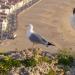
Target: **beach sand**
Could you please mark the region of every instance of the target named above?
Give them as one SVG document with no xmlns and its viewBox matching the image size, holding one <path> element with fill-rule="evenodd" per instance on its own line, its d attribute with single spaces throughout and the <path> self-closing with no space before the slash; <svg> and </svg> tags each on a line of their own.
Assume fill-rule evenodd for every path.
<svg viewBox="0 0 75 75">
<path fill-rule="evenodd" d="M 7 40 L 3 42 L 4 43 L 0 45 L 0 50 L 2 51 L 15 50 L 15 49 L 19 50 L 27 48 L 31 48 L 32 47 L 32 43 L 30 42 L 26 36 L 26 29 L 25 25 L 31 24 L 30 23 L 34 25 L 34 30 L 45 37 L 46 38 L 50 41 L 54 43 L 56 46 L 57 47 L 52 47 L 46 48 L 46 47 L 42 45 L 38 45 L 37 47 L 44 48 L 42 49 L 49 50 L 51 52 L 55 52 L 58 50 L 56 49 L 63 48 L 71 48 L 74 52 L 75 50 L 75 32 L 74 28 L 72 28 L 70 21 L 70 17 L 72 14 L 73 9 L 75 6 L 75 0 L 42 0 L 40 1 L 32 6 L 32 7 L 22 11 L 18 16 L 17 20 L 18 22 L 18 28 L 16 32 L 15 32 L 17 35 L 16 39 L 12 40 L 7 41 L 9 40 Z"/>
</svg>

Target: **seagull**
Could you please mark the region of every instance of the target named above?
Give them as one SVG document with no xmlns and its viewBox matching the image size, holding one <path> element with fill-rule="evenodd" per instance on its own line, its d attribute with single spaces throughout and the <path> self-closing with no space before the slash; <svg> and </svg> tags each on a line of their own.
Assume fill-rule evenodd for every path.
<svg viewBox="0 0 75 75">
<path fill-rule="evenodd" d="M 33 44 L 33 45 L 36 44 L 41 44 L 47 46 L 47 47 L 51 45 L 51 46 L 55 46 L 55 45 L 49 42 L 43 37 L 37 33 L 33 30 L 33 25 L 31 24 L 28 25 L 27 35 L 29 39 Z"/>
</svg>

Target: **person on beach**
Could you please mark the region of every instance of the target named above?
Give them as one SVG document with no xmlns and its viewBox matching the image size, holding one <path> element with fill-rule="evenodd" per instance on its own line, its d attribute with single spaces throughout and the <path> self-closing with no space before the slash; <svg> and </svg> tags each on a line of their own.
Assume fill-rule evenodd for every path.
<svg viewBox="0 0 75 75">
<path fill-rule="evenodd" d="M 73 13 L 70 19 L 70 21 L 72 26 L 75 27 L 75 8 L 74 8 L 72 13 Z"/>
<path fill-rule="evenodd" d="M 73 15 L 75 15 L 75 7 L 73 10 Z"/>
</svg>

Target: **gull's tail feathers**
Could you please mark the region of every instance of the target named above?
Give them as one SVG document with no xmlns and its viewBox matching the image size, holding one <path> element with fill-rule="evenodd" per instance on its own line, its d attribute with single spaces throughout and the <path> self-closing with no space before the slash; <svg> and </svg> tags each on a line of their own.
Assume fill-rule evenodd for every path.
<svg viewBox="0 0 75 75">
<path fill-rule="evenodd" d="M 48 41 L 47 47 L 50 46 L 55 46 L 55 45 L 49 42 Z"/>
</svg>

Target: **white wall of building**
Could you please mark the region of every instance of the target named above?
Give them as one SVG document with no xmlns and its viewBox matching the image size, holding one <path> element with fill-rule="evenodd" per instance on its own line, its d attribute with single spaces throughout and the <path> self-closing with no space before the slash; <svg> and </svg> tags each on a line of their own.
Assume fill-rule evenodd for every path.
<svg viewBox="0 0 75 75">
<path fill-rule="evenodd" d="M 5 9 L 5 13 L 8 14 L 10 13 L 10 9 Z"/>
<path fill-rule="evenodd" d="M 8 23 L 8 20 L 6 19 L 4 19 L 2 23 L 2 31 L 6 31 Z"/>
</svg>

